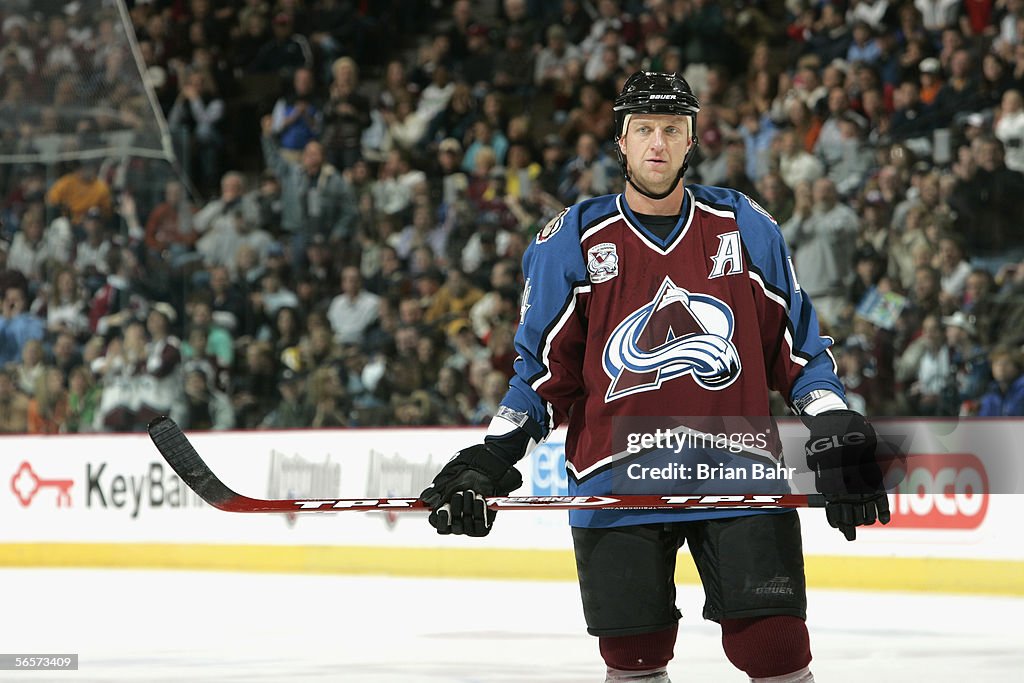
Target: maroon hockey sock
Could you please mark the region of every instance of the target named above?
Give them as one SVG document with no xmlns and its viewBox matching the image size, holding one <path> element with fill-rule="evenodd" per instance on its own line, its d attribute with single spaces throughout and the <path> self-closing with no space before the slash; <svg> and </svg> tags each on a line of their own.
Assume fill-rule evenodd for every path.
<svg viewBox="0 0 1024 683">
<path fill-rule="evenodd" d="M 678 625 L 660 631 L 636 635 L 607 637 L 603 636 L 599 638 L 600 653 L 609 668 L 625 671 L 638 671 L 653 670 L 665 667 L 672 658 Z"/>
<path fill-rule="evenodd" d="M 723 647 L 730 662 L 753 679 L 781 676 L 807 667 L 811 660 L 808 632 L 804 620 L 791 616 L 772 616 L 759 618 L 725 619 L 721 621 Z"/>
</svg>

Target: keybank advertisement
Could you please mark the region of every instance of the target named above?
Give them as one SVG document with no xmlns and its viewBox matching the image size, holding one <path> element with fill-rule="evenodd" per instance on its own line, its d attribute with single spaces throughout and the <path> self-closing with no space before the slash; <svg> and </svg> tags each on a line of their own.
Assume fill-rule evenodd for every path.
<svg viewBox="0 0 1024 683">
<path fill-rule="evenodd" d="M 325 512 L 278 515 L 225 513 L 205 505 L 169 468 L 145 435 L 44 436 L 0 436 L 0 543 L 81 542 L 193 543 L 427 547 L 571 548 L 565 511 L 505 511 L 499 516 L 493 533 L 486 540 L 437 536 L 418 512 Z M 1024 421 L 1006 420 L 960 424 L 944 433 L 931 423 L 927 438 L 916 439 L 908 472 L 890 498 L 893 519 L 891 525 L 858 530 L 858 541 L 850 544 L 825 523 L 823 510 L 801 510 L 806 554 L 1013 559 L 1024 559 L 1024 545 L 1006 542 L 1018 535 L 1017 521 L 1024 515 L 1024 495 L 992 494 L 991 451 L 1024 442 Z M 243 494 L 261 498 L 368 498 L 416 495 L 457 449 L 480 438 L 480 429 L 420 429 L 202 433 L 188 434 L 201 455 L 228 486 Z M 557 431 L 519 465 L 525 485 L 513 495 L 564 495 L 567 491 L 563 431 Z M 782 433 L 803 427 L 785 424 Z"/>
</svg>

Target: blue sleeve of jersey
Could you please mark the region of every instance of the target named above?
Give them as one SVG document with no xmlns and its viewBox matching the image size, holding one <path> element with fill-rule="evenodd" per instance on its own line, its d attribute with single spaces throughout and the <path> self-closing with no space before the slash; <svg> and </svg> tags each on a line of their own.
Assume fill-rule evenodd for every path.
<svg viewBox="0 0 1024 683">
<path fill-rule="evenodd" d="M 808 295 L 800 288 L 789 251 L 776 221 L 758 204 L 742 193 L 734 192 L 733 205 L 742 240 L 751 260 L 748 266 L 752 272 L 760 277 L 767 298 L 785 309 L 786 320 L 777 361 L 779 368 L 768 368 L 770 376 L 790 378 L 774 388 L 788 396 L 791 405 L 814 390 L 829 390 L 846 399 L 844 388 L 837 376 L 837 369 L 829 348 L 833 342 L 832 338 L 820 335 L 818 318 Z"/>
<path fill-rule="evenodd" d="M 514 375 L 502 405 L 521 413 L 525 413 L 542 427 L 541 439 L 566 417 L 571 406 L 583 393 L 582 363 L 585 338 L 581 297 L 590 293 L 587 272 L 580 246 L 580 209 L 573 207 L 565 210 L 543 229 L 524 254 L 523 267 L 525 281 L 519 326 L 514 340 L 518 357 L 514 364 Z"/>
</svg>

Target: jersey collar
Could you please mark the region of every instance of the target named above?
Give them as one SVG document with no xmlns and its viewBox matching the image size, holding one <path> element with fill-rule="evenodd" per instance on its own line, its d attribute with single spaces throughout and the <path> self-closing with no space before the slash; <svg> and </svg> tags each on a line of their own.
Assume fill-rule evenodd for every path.
<svg viewBox="0 0 1024 683">
<path fill-rule="evenodd" d="M 639 237 L 641 241 L 653 250 L 664 255 L 670 253 L 681 240 L 688 230 L 692 222 L 694 211 L 694 201 L 689 188 L 684 188 L 684 195 L 679 219 L 675 227 L 666 236 L 664 240 L 648 230 L 636 216 L 628 205 L 624 194 L 619 194 L 616 198 L 616 203 L 623 218 L 632 231 Z"/>
</svg>

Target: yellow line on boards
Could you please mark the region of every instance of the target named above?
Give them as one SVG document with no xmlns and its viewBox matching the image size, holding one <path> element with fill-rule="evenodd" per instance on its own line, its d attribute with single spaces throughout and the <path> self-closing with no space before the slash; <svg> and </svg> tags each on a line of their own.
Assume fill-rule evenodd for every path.
<svg viewBox="0 0 1024 683">
<path fill-rule="evenodd" d="M 576 580 L 573 554 L 567 550 L 543 550 L 382 547 L 366 546 L 294 546 L 258 545 L 70 543 L 0 543 L 0 567 L 44 567 L 180 569 L 296 573 L 376 574 L 400 576 L 551 580 Z M 818 588 L 1010 595 L 1024 595 L 1024 561 L 878 557 L 808 556 L 805 560 L 808 586 Z M 680 583 L 698 583 L 698 578 L 692 563 L 681 556 L 676 575 Z"/>
</svg>

